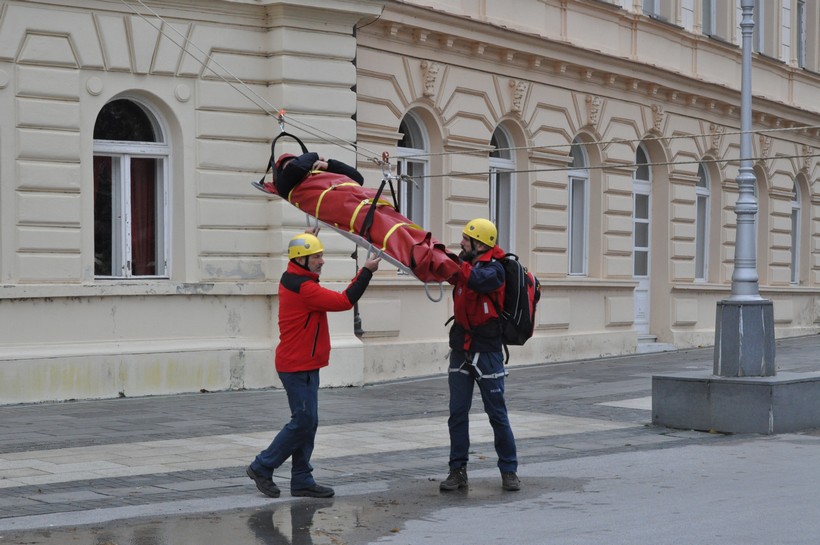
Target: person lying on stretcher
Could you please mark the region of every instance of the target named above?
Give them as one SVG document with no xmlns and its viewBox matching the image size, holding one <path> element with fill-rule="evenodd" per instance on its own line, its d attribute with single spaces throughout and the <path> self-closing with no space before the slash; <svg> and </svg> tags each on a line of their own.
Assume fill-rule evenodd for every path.
<svg viewBox="0 0 820 545">
<path fill-rule="evenodd" d="M 287 199 L 291 191 L 313 171 L 319 170 L 342 175 L 347 177 L 361 185 L 365 182 L 363 176 L 353 167 L 335 159 L 324 159 L 315 152 L 309 152 L 298 156 L 288 153 L 283 153 L 275 162 L 276 173 L 274 180 L 276 191 L 279 195 Z"/>
</svg>

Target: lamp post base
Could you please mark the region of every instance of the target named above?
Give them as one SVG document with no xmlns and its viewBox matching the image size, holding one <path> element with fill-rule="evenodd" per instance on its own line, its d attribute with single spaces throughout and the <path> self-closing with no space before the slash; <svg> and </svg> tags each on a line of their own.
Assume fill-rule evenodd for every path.
<svg viewBox="0 0 820 545">
<path fill-rule="evenodd" d="M 725 377 L 767 377 L 776 375 L 773 306 L 770 300 L 739 301 L 725 300 L 718 302 L 715 335 L 714 364 L 714 375 Z"/>
</svg>

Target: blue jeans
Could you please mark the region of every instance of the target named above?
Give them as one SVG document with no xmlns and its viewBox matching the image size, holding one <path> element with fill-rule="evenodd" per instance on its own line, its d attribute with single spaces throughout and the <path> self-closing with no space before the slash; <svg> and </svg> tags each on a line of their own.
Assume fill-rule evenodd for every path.
<svg viewBox="0 0 820 545">
<path fill-rule="evenodd" d="M 501 472 L 515 472 L 517 468 L 517 456 L 514 436 L 509 421 L 504 396 L 505 387 L 503 354 L 499 352 L 480 353 L 476 365 L 483 377 L 479 378 L 479 374 L 471 363 L 474 355 L 466 352 L 451 350 L 448 378 L 450 397 L 449 407 L 450 413 L 448 423 L 451 445 L 449 467 L 455 469 L 466 466 L 470 447 L 469 428 L 469 415 L 473 397 L 474 385 L 478 384 L 484 407 L 494 433 L 494 444 L 498 459 L 498 466 Z M 500 374 L 495 379 L 488 375 Z"/>
<path fill-rule="evenodd" d="M 318 425 L 318 402 L 319 370 L 288 373 L 278 373 L 287 394 L 291 415 L 291 419 L 276 436 L 270 445 L 257 456 L 251 466 L 255 473 L 264 476 L 272 476 L 273 472 L 289 458 L 292 458 L 291 481 L 290 486 L 292 490 L 308 488 L 315 484 L 312 474 L 313 468 L 309 462 L 314 448 L 314 441 Z"/>
</svg>

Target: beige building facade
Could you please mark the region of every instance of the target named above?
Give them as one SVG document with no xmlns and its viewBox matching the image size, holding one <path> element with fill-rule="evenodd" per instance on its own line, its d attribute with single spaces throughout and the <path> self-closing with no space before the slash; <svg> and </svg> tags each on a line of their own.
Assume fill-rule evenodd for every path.
<svg viewBox="0 0 820 545">
<path fill-rule="evenodd" d="M 372 187 L 382 179 L 385 169 L 375 161 L 388 154 L 402 212 L 455 248 L 465 221 L 487 216 L 499 225 L 501 245 L 520 256 L 544 286 L 535 337 L 513 351 L 510 366 L 714 344 L 715 303 L 729 296 L 733 263 L 739 141 L 740 65 L 739 2 L 676 1 L 516 0 L 505 2 L 332 0 L 318 1 L 0 1 L 0 353 L 0 403 L 146 395 L 278 385 L 272 361 L 277 339 L 277 279 L 284 269 L 286 240 L 305 228 L 305 214 L 249 185 L 263 173 L 272 138 L 283 128 L 322 154 L 356 164 Z M 818 198 L 820 131 L 820 9 L 814 1 L 768 1 L 756 17 L 753 87 L 754 161 L 758 187 L 757 257 L 761 296 L 773 301 L 778 338 L 819 332 Z M 427 286 L 384 266 L 354 312 L 332 315 L 333 357 L 322 378 L 327 387 L 443 373 L 447 349 L 445 320 L 453 313 L 447 286 Z M 341 290 L 356 270 L 349 241 L 324 229 L 329 262 L 322 283 Z"/>
</svg>

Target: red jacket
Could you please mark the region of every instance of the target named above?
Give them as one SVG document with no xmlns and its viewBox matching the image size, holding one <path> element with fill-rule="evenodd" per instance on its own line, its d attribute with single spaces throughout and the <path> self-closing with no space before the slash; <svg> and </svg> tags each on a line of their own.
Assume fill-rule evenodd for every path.
<svg viewBox="0 0 820 545">
<path fill-rule="evenodd" d="M 364 292 L 372 277 L 372 272 L 364 267 L 344 291 L 340 293 L 319 286 L 319 276 L 291 261 L 281 278 L 278 292 L 279 298 L 279 325 L 280 337 L 275 356 L 275 364 L 277 372 L 293 372 L 314 370 L 328 365 L 330 352 L 330 337 L 328 327 L 327 312 L 350 310 Z"/>
<path fill-rule="evenodd" d="M 450 349 L 473 352 L 493 352 L 502 350 L 501 329 L 496 308 L 503 308 L 505 275 L 503 266 L 495 260 L 504 257 L 505 253 L 498 245 L 480 256 L 474 265 L 467 261 L 462 261 L 461 269 L 452 282 L 455 286 L 453 291 L 454 303 L 454 323 L 450 331 Z"/>
</svg>

